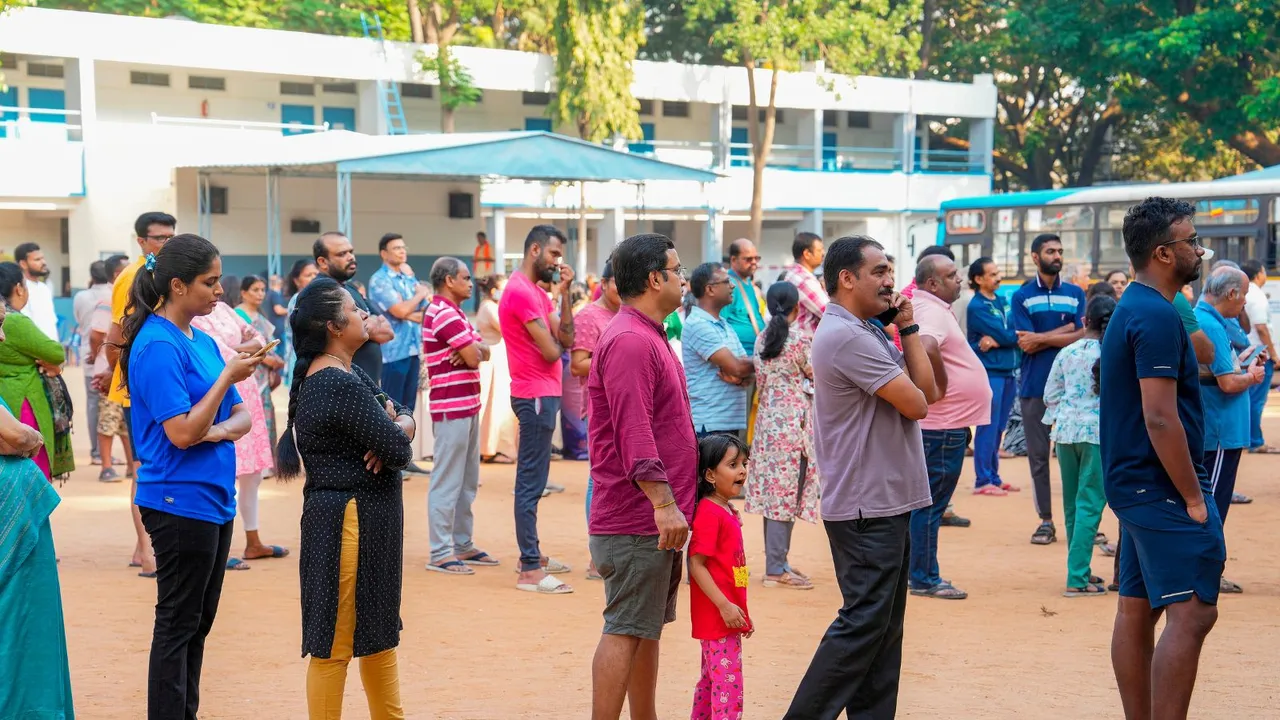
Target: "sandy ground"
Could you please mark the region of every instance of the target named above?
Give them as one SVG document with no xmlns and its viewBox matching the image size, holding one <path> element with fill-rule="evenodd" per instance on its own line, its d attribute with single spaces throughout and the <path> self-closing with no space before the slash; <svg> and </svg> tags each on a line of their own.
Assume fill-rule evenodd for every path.
<svg viewBox="0 0 1280 720">
<path fill-rule="evenodd" d="M 406 524 L 401 683 L 407 718 L 471 719 L 589 718 L 590 664 L 601 624 L 602 585 L 581 579 L 588 559 L 583 510 L 586 464 L 557 461 L 551 476 L 570 489 L 542 501 L 540 526 L 544 551 L 574 565 L 572 596 L 541 597 L 515 591 L 511 467 L 485 466 L 476 511 L 477 542 L 504 562 L 467 578 L 424 572 L 427 556 L 426 479 L 405 483 Z M 942 530 L 940 560 L 944 576 L 971 593 L 965 602 L 910 598 L 899 709 L 903 717 L 992 718 L 1120 718 L 1119 702 L 1108 659 L 1115 597 L 1063 599 L 1066 542 L 1040 548 L 1027 543 L 1036 522 L 1029 491 L 1003 498 L 973 497 L 962 487 L 955 504 L 974 526 Z M 61 489 L 63 503 L 54 515 L 77 716 L 88 720 L 145 718 L 146 671 L 155 596 L 154 584 L 126 567 L 134 541 L 128 517 L 128 485 L 96 483 L 98 468 L 89 466 L 87 438 L 80 436 L 81 467 Z M 1204 651 L 1192 717 L 1280 718 L 1280 561 L 1272 545 L 1280 518 L 1280 458 L 1245 456 L 1239 485 L 1256 503 L 1233 508 L 1228 524 L 1229 576 L 1245 587 L 1246 595 L 1223 597 L 1220 619 Z M 255 561 L 251 570 L 228 574 L 217 621 L 208 641 L 202 686 L 201 718 L 305 719 L 305 660 L 301 658 L 297 559 Z M 749 604 L 759 631 L 746 644 L 747 716 L 781 717 L 820 637 L 841 603 L 822 526 L 799 525 L 796 530 L 791 563 L 814 576 L 815 591 L 766 590 L 753 580 Z M 687 717 L 698 672 L 699 646 L 689 636 L 686 592 L 681 592 L 681 616 L 664 640 L 659 700 L 665 718 Z M 298 549 L 301 484 L 265 482 L 261 493 L 263 540 Z M 747 516 L 744 532 L 753 576 L 764 576 L 760 518 Z M 368 717 L 357 671 L 348 678 L 347 717 Z M 1029 489 L 1026 460 L 1006 460 L 1006 478 Z M 1265 425 L 1272 440 L 1280 440 L 1280 400 Z M 1111 579 L 1111 559 L 1097 555 L 1094 572 Z M 1102 529 L 1114 539 L 1117 521 L 1107 512 Z M 84 386 L 72 368 L 67 383 L 77 394 Z M 973 484 L 968 462 L 961 486 Z M 239 534 L 232 554 L 244 547 Z"/>
</svg>

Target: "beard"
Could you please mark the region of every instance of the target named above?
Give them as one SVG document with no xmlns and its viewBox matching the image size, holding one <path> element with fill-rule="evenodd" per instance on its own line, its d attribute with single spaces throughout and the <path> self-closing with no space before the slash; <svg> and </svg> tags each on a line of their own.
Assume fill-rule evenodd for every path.
<svg viewBox="0 0 1280 720">
<path fill-rule="evenodd" d="M 51 272 L 47 266 L 43 269 L 38 271 L 30 268 L 28 271 L 32 277 L 40 281 L 44 280 L 50 276 Z"/>
<path fill-rule="evenodd" d="M 1062 269 L 1062 264 L 1060 261 L 1054 262 L 1038 263 L 1038 266 L 1041 272 L 1047 275 L 1054 276 L 1058 275 Z"/>
<path fill-rule="evenodd" d="M 332 278 L 340 283 L 345 283 L 356 275 L 356 263 L 351 263 L 346 268 L 342 269 L 331 266 L 329 274 Z"/>
<path fill-rule="evenodd" d="M 1177 275 L 1183 285 L 1189 284 L 1197 280 L 1201 277 L 1203 262 L 1199 257 L 1196 257 L 1186 263 L 1179 262 L 1176 268 Z"/>
<path fill-rule="evenodd" d="M 535 264 L 535 269 L 539 281 L 549 283 L 553 282 L 558 265 L 553 265 L 541 258 Z"/>
</svg>

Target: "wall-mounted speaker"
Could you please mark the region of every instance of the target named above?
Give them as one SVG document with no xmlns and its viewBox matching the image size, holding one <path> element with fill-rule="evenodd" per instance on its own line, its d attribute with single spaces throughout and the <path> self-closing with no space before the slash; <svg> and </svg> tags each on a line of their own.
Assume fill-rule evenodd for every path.
<svg viewBox="0 0 1280 720">
<path fill-rule="evenodd" d="M 454 219 L 470 219 L 474 217 L 474 198 L 471 193 L 451 192 L 448 197 L 449 209 L 449 218 Z"/>
<path fill-rule="evenodd" d="M 296 234 L 301 234 L 318 235 L 321 231 L 321 224 L 319 220 L 301 219 L 292 219 L 290 225 L 290 232 Z"/>
</svg>

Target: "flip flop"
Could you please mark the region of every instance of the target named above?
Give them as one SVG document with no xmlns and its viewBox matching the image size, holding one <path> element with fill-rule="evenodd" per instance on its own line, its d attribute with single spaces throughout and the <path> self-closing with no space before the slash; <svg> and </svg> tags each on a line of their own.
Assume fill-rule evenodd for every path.
<svg viewBox="0 0 1280 720">
<path fill-rule="evenodd" d="M 1062 593 L 1064 597 L 1070 598 L 1096 596 L 1102 596 L 1107 594 L 1107 588 L 1100 584 L 1091 583 L 1083 587 L 1069 587 Z"/>
<path fill-rule="evenodd" d="M 289 549 L 276 545 L 266 545 L 265 547 L 271 551 L 271 555 L 264 555 L 251 558 L 246 558 L 246 560 L 277 559 L 287 557 L 289 554 Z"/>
<path fill-rule="evenodd" d="M 540 569 L 549 575 L 564 574 L 573 571 L 570 566 L 552 558 L 548 557 L 546 563 L 542 564 Z M 517 566 L 513 571 L 518 574 L 523 571 Z"/>
<path fill-rule="evenodd" d="M 536 584 L 519 583 L 515 586 L 517 590 L 539 594 L 558 595 L 565 594 L 569 594 L 573 592 L 573 588 L 554 577 L 550 575 L 546 575 L 543 579 Z"/>
<path fill-rule="evenodd" d="M 139 562 L 135 562 L 131 561 L 128 565 L 128 567 L 133 568 L 139 568 L 143 565 Z"/>
<path fill-rule="evenodd" d="M 138 575 L 139 577 L 153 579 L 157 577 L 157 573 L 153 571 L 154 572 L 139 572 Z"/>
<path fill-rule="evenodd" d="M 473 575 L 475 571 L 462 562 L 457 560 L 453 560 L 440 564 L 426 563 L 425 568 L 426 570 L 440 573 L 458 575 Z"/>
<path fill-rule="evenodd" d="M 487 552 L 479 551 L 475 555 L 465 558 L 459 558 L 461 562 L 467 565 L 486 566 L 497 566 L 501 562 L 490 556 Z"/>
<path fill-rule="evenodd" d="M 251 569 L 251 566 L 243 560 L 239 558 L 231 558 L 227 560 L 226 569 L 230 571 L 246 571 Z"/>
<path fill-rule="evenodd" d="M 968 597 L 966 592 L 954 587 L 948 583 L 944 582 L 929 588 L 921 589 L 910 589 L 910 595 L 939 599 L 950 600 L 962 600 Z"/>
</svg>

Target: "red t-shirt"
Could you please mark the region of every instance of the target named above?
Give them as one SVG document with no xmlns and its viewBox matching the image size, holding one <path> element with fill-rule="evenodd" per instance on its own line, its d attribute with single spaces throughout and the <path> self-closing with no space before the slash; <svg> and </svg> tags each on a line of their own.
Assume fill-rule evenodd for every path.
<svg viewBox="0 0 1280 720">
<path fill-rule="evenodd" d="M 740 520 L 736 514 L 706 497 L 698 502 L 691 531 L 691 539 L 688 551 L 690 555 L 702 555 L 707 558 L 706 566 L 716 585 L 727 598 L 747 615 L 748 627 L 741 629 L 731 629 L 726 626 L 718 609 L 702 590 L 695 580 L 690 583 L 692 634 L 695 639 L 713 640 L 749 630 L 751 626 L 746 594 L 749 579 Z"/>
</svg>

